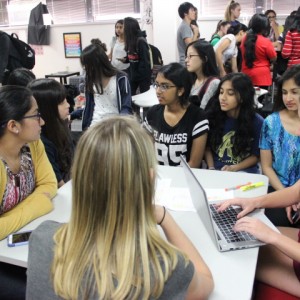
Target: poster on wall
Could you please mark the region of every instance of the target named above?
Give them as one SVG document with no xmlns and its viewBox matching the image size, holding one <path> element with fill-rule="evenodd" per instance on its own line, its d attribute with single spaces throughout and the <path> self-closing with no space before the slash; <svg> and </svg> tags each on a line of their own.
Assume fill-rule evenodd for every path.
<svg viewBox="0 0 300 300">
<path fill-rule="evenodd" d="M 81 33 L 77 32 L 75 33 L 63 33 L 64 49 L 66 58 L 76 58 L 80 57 L 82 49 L 81 40 Z"/>
</svg>

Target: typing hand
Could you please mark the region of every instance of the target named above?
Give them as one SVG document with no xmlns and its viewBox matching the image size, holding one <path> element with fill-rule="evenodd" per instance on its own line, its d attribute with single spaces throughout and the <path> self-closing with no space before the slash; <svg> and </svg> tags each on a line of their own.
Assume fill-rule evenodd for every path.
<svg viewBox="0 0 300 300">
<path fill-rule="evenodd" d="M 238 232 L 241 231 L 245 231 L 251 234 L 257 238 L 259 240 L 268 244 L 272 244 L 274 240 L 279 233 L 276 232 L 259 220 L 255 218 L 246 216 L 238 220 L 233 228 L 233 230 Z"/>
<path fill-rule="evenodd" d="M 240 206 L 242 209 L 242 210 L 237 216 L 238 220 L 239 219 L 243 217 L 255 209 L 256 209 L 256 207 L 254 201 L 253 201 L 248 198 L 236 198 L 228 200 L 227 200 L 221 203 L 218 203 L 217 206 L 218 207 L 216 211 L 221 212 L 227 209 L 229 206 L 234 205 Z"/>
</svg>

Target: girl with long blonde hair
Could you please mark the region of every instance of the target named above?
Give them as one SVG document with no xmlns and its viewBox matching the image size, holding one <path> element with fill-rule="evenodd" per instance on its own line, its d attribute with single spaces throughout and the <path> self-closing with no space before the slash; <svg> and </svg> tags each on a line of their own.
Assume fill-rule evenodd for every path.
<svg viewBox="0 0 300 300">
<path fill-rule="evenodd" d="M 89 129 L 82 137 L 77 146 L 72 173 L 72 209 L 70 222 L 64 225 L 51 221 L 44 222 L 31 235 L 28 266 L 27 299 L 36 299 L 42 294 L 51 299 L 157 299 L 180 299 L 206 299 L 214 286 L 210 271 L 195 248 L 178 226 L 164 207 L 153 206 L 156 161 L 152 139 L 134 118 L 118 116 L 104 120 Z M 157 228 L 157 223 L 161 226 L 169 242 L 162 238 Z M 41 246 L 44 251 L 39 251 Z"/>
</svg>

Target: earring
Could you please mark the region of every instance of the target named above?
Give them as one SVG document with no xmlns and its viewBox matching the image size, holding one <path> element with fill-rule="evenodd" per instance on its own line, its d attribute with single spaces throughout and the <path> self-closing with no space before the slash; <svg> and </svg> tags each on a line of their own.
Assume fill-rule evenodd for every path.
<svg viewBox="0 0 300 300">
<path fill-rule="evenodd" d="M 16 130 L 15 133 L 18 134 L 19 132 L 19 130 Z"/>
</svg>

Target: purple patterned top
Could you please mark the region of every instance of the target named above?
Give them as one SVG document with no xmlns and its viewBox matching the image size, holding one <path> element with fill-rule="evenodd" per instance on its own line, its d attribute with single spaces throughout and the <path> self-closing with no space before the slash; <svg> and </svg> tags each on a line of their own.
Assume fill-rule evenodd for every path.
<svg viewBox="0 0 300 300">
<path fill-rule="evenodd" d="M 34 167 L 29 147 L 24 145 L 21 149 L 20 170 L 17 174 L 13 174 L 8 165 L 4 159 L 0 157 L 5 166 L 7 174 L 7 182 L 0 207 L 0 215 L 7 212 L 13 208 L 31 194 L 35 188 L 35 182 Z"/>
</svg>

